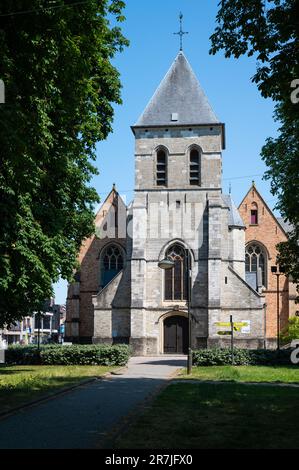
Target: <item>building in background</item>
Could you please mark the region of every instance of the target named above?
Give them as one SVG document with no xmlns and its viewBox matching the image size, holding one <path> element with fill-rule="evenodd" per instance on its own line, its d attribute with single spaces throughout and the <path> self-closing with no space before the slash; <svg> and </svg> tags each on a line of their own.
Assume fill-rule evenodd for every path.
<svg viewBox="0 0 299 470">
<path fill-rule="evenodd" d="M 266 203 L 253 182 L 251 187 L 244 198 L 239 207 L 239 211 L 246 227 L 245 236 L 246 241 L 245 254 L 245 273 L 247 282 L 255 289 L 261 289 L 265 296 L 266 305 L 265 314 L 265 332 L 267 347 L 274 347 L 277 343 L 277 329 L 278 325 L 277 306 L 277 278 L 271 271 L 271 267 L 276 265 L 277 251 L 276 244 L 286 241 L 291 228 L 282 218 L 276 218 L 271 210 Z M 283 329 L 287 324 L 289 317 L 295 316 L 298 305 L 296 307 L 295 300 L 297 296 L 296 287 L 285 275 L 281 275 L 279 281 L 279 318 L 280 322 L 279 329 Z"/>
<path fill-rule="evenodd" d="M 31 316 L 27 316 L 21 321 L 15 322 L 15 324 L 1 330 L 0 331 L 0 341 L 4 342 L 4 344 L 28 344 L 37 343 L 38 336 L 39 334 L 41 343 L 46 342 L 60 342 L 62 339 L 62 334 L 65 317 L 65 305 L 61 305 L 55 304 L 55 299 L 51 298 L 44 303 L 43 311 L 41 317 L 35 313 Z"/>
</svg>

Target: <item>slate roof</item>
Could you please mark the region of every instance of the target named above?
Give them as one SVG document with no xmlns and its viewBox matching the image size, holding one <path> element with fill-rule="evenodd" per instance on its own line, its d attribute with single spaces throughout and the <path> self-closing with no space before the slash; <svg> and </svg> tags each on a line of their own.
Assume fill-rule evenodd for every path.
<svg viewBox="0 0 299 470">
<path fill-rule="evenodd" d="M 180 51 L 165 77 L 162 81 L 143 113 L 138 120 L 134 127 L 167 126 L 210 124 L 220 124 L 219 120 L 215 114 L 189 63 L 184 54 Z"/>
<path fill-rule="evenodd" d="M 229 209 L 229 216 L 228 223 L 229 227 L 234 227 L 245 228 L 245 225 L 231 196 L 229 195 L 222 195 L 222 198 L 224 203 Z"/>
<path fill-rule="evenodd" d="M 285 219 L 281 217 L 277 217 L 277 220 L 285 232 L 287 234 L 288 234 L 294 230 L 294 226 L 290 223 L 289 222 L 284 220 Z"/>
</svg>

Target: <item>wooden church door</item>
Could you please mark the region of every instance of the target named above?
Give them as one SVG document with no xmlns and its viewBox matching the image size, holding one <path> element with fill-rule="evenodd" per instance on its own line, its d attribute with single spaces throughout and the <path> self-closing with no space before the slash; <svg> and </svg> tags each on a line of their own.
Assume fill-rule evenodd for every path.
<svg viewBox="0 0 299 470">
<path fill-rule="evenodd" d="M 172 316 L 165 319 L 164 324 L 164 354 L 186 354 L 188 349 L 188 322 L 187 318 L 180 316 Z"/>
</svg>

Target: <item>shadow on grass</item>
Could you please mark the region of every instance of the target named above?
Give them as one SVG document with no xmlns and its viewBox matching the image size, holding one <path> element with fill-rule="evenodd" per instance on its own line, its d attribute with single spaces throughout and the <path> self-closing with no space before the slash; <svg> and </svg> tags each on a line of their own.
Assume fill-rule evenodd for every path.
<svg viewBox="0 0 299 470">
<path fill-rule="evenodd" d="M 16 369 L 10 370 L 5 368 L 7 367 L 0 367 L 0 376 L 3 375 L 12 375 L 22 373 L 36 372 L 35 371 L 34 369 Z"/>
<path fill-rule="evenodd" d="M 113 448 L 136 448 L 151 449 L 155 448 L 170 449 L 174 448 L 185 449 L 230 449 L 245 448 L 249 449 L 262 448 L 266 449 L 283 448 L 299 448 L 299 430 L 297 425 L 299 418 L 299 395 L 297 389 L 261 386 L 257 388 L 240 384 L 229 383 L 217 384 L 197 383 L 179 383 L 175 382 L 165 389 L 154 402 L 152 406 L 121 436 L 113 444 Z"/>
<path fill-rule="evenodd" d="M 71 448 L 96 448 L 111 435 L 111 430 L 126 427 L 128 415 L 132 413 L 140 412 L 140 407 L 150 406 L 150 402 L 144 399 L 152 397 L 154 392 L 159 390 L 160 386 L 166 382 L 162 379 L 152 378 L 129 378 L 118 376 L 112 378 L 104 378 L 74 389 L 69 393 L 63 394 L 41 404 L 0 420 L 0 448 L 49 448 L 53 449 L 60 448 L 66 449 Z"/>
<path fill-rule="evenodd" d="M 15 425 L 14 432 L 6 435 L 0 447 L 9 448 L 16 446 L 37 448 L 41 445 L 51 448 L 90 448 L 106 440 L 110 441 L 109 445 L 102 448 L 178 449 L 207 448 L 299 448 L 299 395 L 297 390 L 263 386 L 256 388 L 240 384 L 213 384 L 173 383 L 166 388 L 151 402 L 144 402 L 144 398 L 149 397 L 165 380 L 159 379 L 116 377 L 112 380 L 104 379 L 74 390 L 71 396 L 61 397 L 58 402 L 53 400 L 47 404 L 47 422 L 39 420 L 40 409 L 36 407 L 2 423 L 3 429 Z M 127 419 L 120 423 L 119 419 L 134 410 L 139 403 L 141 413 L 128 427 Z M 109 439 L 111 429 L 116 426 L 122 434 Z M 63 409 L 63 420 L 66 426 L 61 426 L 61 415 L 53 410 Z M 47 432 L 47 428 L 58 430 L 52 434 Z M 20 428 L 15 424 L 21 423 Z"/>
</svg>

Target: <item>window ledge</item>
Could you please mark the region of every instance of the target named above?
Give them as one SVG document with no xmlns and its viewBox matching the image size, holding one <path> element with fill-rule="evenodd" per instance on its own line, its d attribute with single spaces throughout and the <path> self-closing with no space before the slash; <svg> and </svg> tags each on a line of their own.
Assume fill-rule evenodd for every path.
<svg viewBox="0 0 299 470">
<path fill-rule="evenodd" d="M 187 301 L 186 300 L 182 301 L 177 300 L 175 301 L 164 301 L 163 300 L 162 305 L 168 307 L 168 306 L 170 307 L 181 306 L 185 306 L 187 305 Z"/>
</svg>

